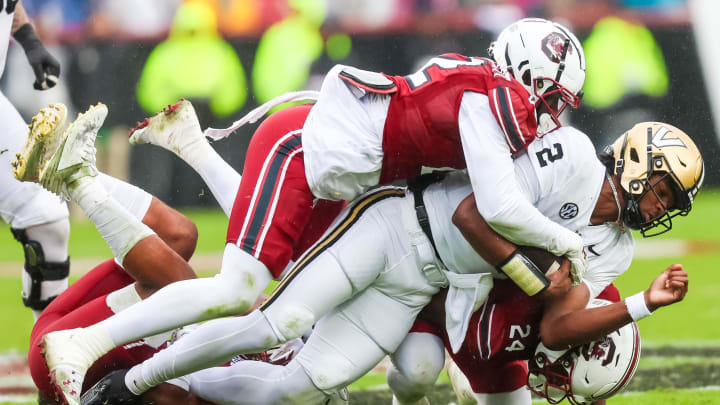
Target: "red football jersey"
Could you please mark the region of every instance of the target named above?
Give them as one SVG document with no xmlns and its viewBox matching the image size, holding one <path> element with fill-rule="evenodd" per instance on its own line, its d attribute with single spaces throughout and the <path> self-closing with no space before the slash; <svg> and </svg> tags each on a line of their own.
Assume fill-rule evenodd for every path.
<svg viewBox="0 0 720 405">
<path fill-rule="evenodd" d="M 463 346 L 456 354 L 450 354 L 454 361 L 467 377 L 474 392 L 483 393 L 509 392 L 518 388 L 525 384 L 527 373 L 525 361 L 532 356 L 539 341 L 539 329 L 543 311 L 542 306 L 537 298 L 529 297 L 508 280 L 495 280 L 495 284 L 486 302 L 471 318 Z M 620 294 L 612 283 L 597 297 L 615 302 L 620 301 Z M 451 352 L 449 342 L 445 334 L 445 346 Z"/>
<path fill-rule="evenodd" d="M 520 152 L 536 137 L 537 125 L 533 106 L 529 101 L 529 94 L 522 85 L 505 72 L 493 61 L 485 58 L 471 58 L 456 54 L 445 54 L 430 60 L 423 69 L 409 76 L 387 76 L 397 87 L 391 99 L 384 129 L 383 140 L 384 157 L 380 183 L 388 183 L 397 179 L 411 179 L 418 175 L 422 166 L 433 167 L 451 167 L 457 169 L 466 168 L 459 131 L 458 116 L 463 94 L 467 91 L 482 93 L 488 96 L 493 113 L 505 136 L 512 153 Z"/>
</svg>

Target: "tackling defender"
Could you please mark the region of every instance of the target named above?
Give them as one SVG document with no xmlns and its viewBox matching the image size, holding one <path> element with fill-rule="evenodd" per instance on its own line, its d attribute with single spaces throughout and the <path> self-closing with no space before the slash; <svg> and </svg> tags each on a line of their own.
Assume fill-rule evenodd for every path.
<svg viewBox="0 0 720 405">
<path fill-rule="evenodd" d="M 576 38 L 563 27 L 545 20 L 527 19 L 512 25 L 500 36 L 492 52 L 498 61 L 450 55 L 432 59 L 422 71 L 406 77 L 389 76 L 338 65 L 327 76 L 318 102 L 309 113 L 296 108 L 284 114 L 294 116 L 285 131 L 253 137 L 239 189 L 231 217 L 221 271 L 215 279 L 174 283 L 140 305 L 87 329 L 47 334 L 44 343 L 49 353 L 65 351 L 59 347 L 69 343 L 83 350 L 91 347 L 94 353 L 79 360 L 48 355 L 51 373 L 66 375 L 71 383 L 60 387 L 68 392 L 81 383 L 84 371 L 93 360 L 117 345 L 195 321 L 244 312 L 273 277 L 277 278 L 292 257 L 296 244 L 314 212 L 314 201 L 318 198 L 341 200 L 355 197 L 367 187 L 397 179 L 413 179 L 423 166 L 468 167 L 473 186 L 479 191 L 478 207 L 487 220 L 515 242 L 537 246 L 571 258 L 576 282 L 581 279 L 584 267 L 580 237 L 546 218 L 519 196 L 513 175 L 512 154 L 523 151 L 536 135 L 557 125 L 557 117 L 567 105 L 578 106 L 585 69 L 584 56 Z M 173 149 L 202 174 L 208 172 L 209 146 L 197 146 L 200 129 L 188 104 L 180 104 L 142 125 L 133 136 L 135 142 L 157 143 L 156 138 L 176 138 Z M 549 284 L 544 276 L 525 269 L 521 285 L 530 294 L 538 293 Z M 152 324 L 143 321 L 150 312 L 160 314 Z M 67 394 L 68 401 L 77 402 L 77 397 Z M 273 125 L 283 125 L 278 117 Z M 177 298 L 191 296 L 193 300 Z"/>
</svg>

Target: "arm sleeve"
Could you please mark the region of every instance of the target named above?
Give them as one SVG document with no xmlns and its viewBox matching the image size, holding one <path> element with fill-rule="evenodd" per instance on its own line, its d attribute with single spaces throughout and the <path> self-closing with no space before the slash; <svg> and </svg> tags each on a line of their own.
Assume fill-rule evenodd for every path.
<svg viewBox="0 0 720 405">
<path fill-rule="evenodd" d="M 582 249 L 582 243 L 578 235 L 555 223 L 540 213 L 530 202 L 522 192 L 515 176 L 515 169 L 510 149 L 504 135 L 492 114 L 487 97 L 481 93 L 466 92 L 462 101 L 459 114 L 459 129 L 468 171 L 479 212 L 494 230 L 516 244 L 521 245 L 533 246 L 547 250 L 556 255 L 565 255 L 568 251 Z"/>
</svg>

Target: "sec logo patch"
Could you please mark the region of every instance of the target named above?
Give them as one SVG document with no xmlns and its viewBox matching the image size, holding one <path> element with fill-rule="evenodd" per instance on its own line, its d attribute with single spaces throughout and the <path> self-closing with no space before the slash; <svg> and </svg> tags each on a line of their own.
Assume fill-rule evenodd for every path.
<svg viewBox="0 0 720 405">
<path fill-rule="evenodd" d="M 571 202 L 567 203 L 566 203 L 560 208 L 559 215 L 562 219 L 564 219 L 568 220 L 573 218 L 577 215 L 579 211 L 578 206 L 574 203 L 569 203 Z"/>
</svg>

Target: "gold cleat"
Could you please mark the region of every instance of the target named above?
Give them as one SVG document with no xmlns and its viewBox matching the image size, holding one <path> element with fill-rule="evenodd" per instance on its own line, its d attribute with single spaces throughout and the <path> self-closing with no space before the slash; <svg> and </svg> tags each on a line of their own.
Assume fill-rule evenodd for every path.
<svg viewBox="0 0 720 405">
<path fill-rule="evenodd" d="M 37 114 L 33 117 L 29 126 L 29 132 L 28 139 L 21 152 L 16 154 L 16 160 L 11 163 L 15 178 L 22 181 L 39 182 L 40 172 L 56 152 L 63 138 L 62 133 L 65 125 L 67 112 L 66 106 L 60 103 L 56 103 L 44 108 Z"/>
</svg>

